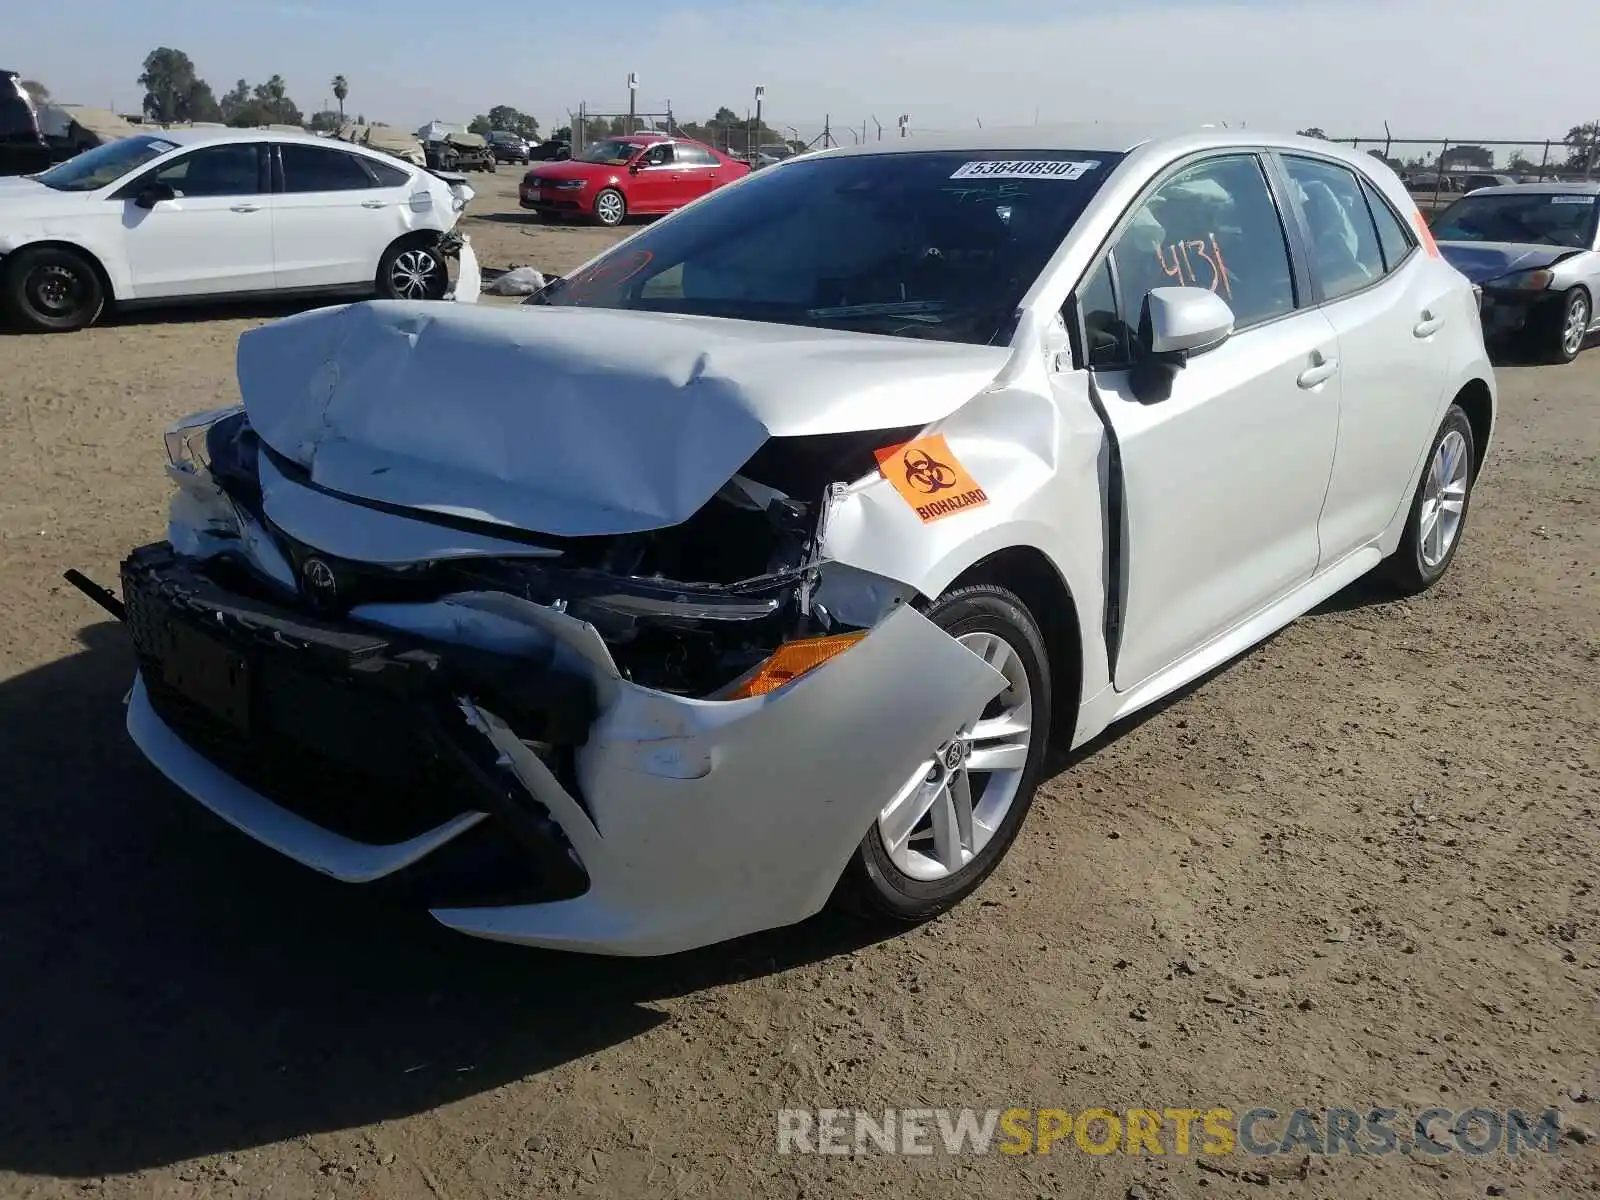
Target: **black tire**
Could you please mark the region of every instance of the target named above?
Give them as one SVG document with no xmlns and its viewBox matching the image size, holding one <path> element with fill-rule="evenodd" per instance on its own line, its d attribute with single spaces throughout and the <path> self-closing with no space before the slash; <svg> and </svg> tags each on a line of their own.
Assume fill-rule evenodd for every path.
<svg viewBox="0 0 1600 1200">
<path fill-rule="evenodd" d="M 1540 360 L 1554 364 L 1570 363 L 1579 356 L 1587 339 L 1587 333 L 1578 334 L 1574 342 L 1569 336 L 1569 330 L 1574 322 L 1581 323 L 1585 331 L 1593 319 L 1593 301 L 1584 288 L 1575 286 L 1558 298 L 1544 306 L 1530 331 L 1534 338 L 1533 351 Z"/>
<path fill-rule="evenodd" d="M 970 633 L 986 633 L 1003 639 L 1025 671 L 1032 698 L 1032 737 L 1015 798 L 989 842 L 964 867 L 938 880 L 918 880 L 902 872 L 891 859 L 876 821 L 866 832 L 836 888 L 831 902 L 837 907 L 866 918 L 904 924 L 920 923 L 948 910 L 974 891 L 999 863 L 1015 839 L 1032 804 L 1044 765 L 1051 718 L 1051 683 L 1046 645 L 1035 621 L 1018 596 L 999 586 L 980 584 L 954 590 L 935 601 L 924 615 L 955 638 Z"/>
<path fill-rule="evenodd" d="M 1452 404 L 1430 445 L 1423 472 L 1406 519 L 1405 532 L 1395 552 L 1383 565 L 1382 574 L 1394 590 L 1404 595 L 1418 595 L 1432 586 L 1445 574 L 1462 542 L 1470 509 L 1472 492 L 1477 477 L 1478 455 L 1470 422 L 1462 408 Z M 1431 562 L 1424 553 L 1423 522 L 1430 500 L 1430 485 L 1441 446 L 1454 433 L 1463 439 L 1466 458 L 1465 491 L 1461 499 L 1462 506 L 1452 539 L 1441 558 Z"/>
<path fill-rule="evenodd" d="M 606 227 L 617 227 L 625 220 L 627 213 L 626 199 L 617 188 L 604 188 L 596 197 L 593 208 L 594 219 L 599 224 Z M 608 216 L 602 209 L 602 201 L 608 196 L 615 196 L 617 203 Z"/>
<path fill-rule="evenodd" d="M 6 259 L 0 281 L 0 308 L 9 321 L 22 328 L 40 332 L 72 332 L 89 326 L 100 316 L 105 304 L 105 291 L 98 271 L 84 255 L 66 247 L 46 246 L 22 249 Z"/>
<path fill-rule="evenodd" d="M 448 264 L 436 243 L 416 240 L 402 240 L 390 246 L 380 261 L 375 283 L 378 296 L 385 299 L 442 300 L 449 290 Z M 421 280 L 417 285 L 411 280 Z"/>
</svg>

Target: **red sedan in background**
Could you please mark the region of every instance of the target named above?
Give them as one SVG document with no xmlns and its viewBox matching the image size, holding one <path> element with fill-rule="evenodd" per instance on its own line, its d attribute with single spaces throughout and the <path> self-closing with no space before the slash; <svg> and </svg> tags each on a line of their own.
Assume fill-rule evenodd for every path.
<svg viewBox="0 0 1600 1200">
<path fill-rule="evenodd" d="M 520 206 L 546 216 L 588 216 L 604 226 L 617 226 L 630 214 L 659 214 L 674 211 L 707 193 L 749 173 L 751 167 L 699 142 L 660 134 L 637 134 L 601 139 L 568 160 L 532 166 L 520 186 Z"/>
</svg>

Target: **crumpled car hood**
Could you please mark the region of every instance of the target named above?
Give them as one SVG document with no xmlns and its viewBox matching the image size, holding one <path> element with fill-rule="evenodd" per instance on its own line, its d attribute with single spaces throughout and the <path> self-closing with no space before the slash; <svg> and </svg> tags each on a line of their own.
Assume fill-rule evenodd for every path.
<svg viewBox="0 0 1600 1200">
<path fill-rule="evenodd" d="M 1446 260 L 1473 283 L 1483 283 L 1516 271 L 1539 269 L 1579 252 L 1575 248 L 1537 244 L 1448 241 L 1439 243 L 1440 251 Z"/>
<path fill-rule="evenodd" d="M 678 525 L 709 501 L 767 439 L 926 424 L 951 413 L 992 383 L 1011 355 L 1008 349 L 690 316 L 543 306 L 507 308 L 377 300 L 305 313 L 247 332 L 238 342 L 237 376 L 251 426 L 269 447 L 306 469 L 313 484 L 354 497 L 560 536 L 630 533 Z"/>
</svg>

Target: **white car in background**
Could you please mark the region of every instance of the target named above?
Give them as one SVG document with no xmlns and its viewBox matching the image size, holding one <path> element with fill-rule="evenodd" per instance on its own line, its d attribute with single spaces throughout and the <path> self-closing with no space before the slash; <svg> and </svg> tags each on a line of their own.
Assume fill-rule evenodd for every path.
<svg viewBox="0 0 1600 1200">
<path fill-rule="evenodd" d="M 309 135 L 265 130 L 198 129 L 144 133 L 107 143 L 33 176 L 0 179 L 0 312 L 13 324 L 40 331 L 72 331 L 92 324 L 106 308 L 263 295 L 326 294 L 414 299 L 442 299 L 448 287 L 447 255 L 472 252 L 450 233 L 474 192 L 465 184 L 383 154 Z"/>
<path fill-rule="evenodd" d="M 1470 283 L 1444 261 L 1402 183 L 1382 162 L 1321 140 L 1214 129 L 1156 137 L 1091 126 L 984 133 L 823 151 L 766 168 L 647 227 L 531 297 L 526 308 L 374 302 L 303 313 L 244 333 L 237 356 L 242 407 L 196 415 L 166 435 L 174 497 L 166 541 L 134 551 L 122 565 L 122 600 L 72 577 L 128 625 L 139 660 L 127 727 L 144 754 L 175 783 L 245 833 L 336 880 L 404 884 L 449 928 L 521 944 L 618 954 L 662 954 L 802 920 L 833 898 L 895 921 L 924 921 L 972 892 L 1011 846 L 1044 776 L 1047 742 L 1071 748 L 1235 657 L 1358 578 L 1376 571 L 1399 593 L 1420 593 L 1442 578 L 1462 541 L 1473 486 L 1494 437 L 1495 387 Z"/>
</svg>

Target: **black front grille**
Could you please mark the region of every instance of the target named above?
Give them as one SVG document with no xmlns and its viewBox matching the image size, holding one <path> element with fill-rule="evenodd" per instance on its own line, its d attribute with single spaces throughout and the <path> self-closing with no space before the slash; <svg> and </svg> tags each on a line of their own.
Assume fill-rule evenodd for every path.
<svg viewBox="0 0 1600 1200">
<path fill-rule="evenodd" d="M 332 832 L 369 844 L 394 844 L 421 835 L 478 806 L 415 727 L 395 726 L 392 737 L 379 742 L 351 736 L 345 721 L 332 726 L 339 736 L 349 736 L 349 752 L 365 754 L 368 761 L 359 767 L 296 740 L 269 725 L 244 733 L 161 681 L 161 664 L 141 654 L 138 659 L 153 710 L 183 741 L 241 783 L 292 812 Z M 292 702 L 296 692 L 274 680 L 279 696 Z"/>
<path fill-rule="evenodd" d="M 319 826 L 368 844 L 390 844 L 420 835 L 467 811 L 496 813 L 520 838 L 547 839 L 547 815 L 530 797 L 522 800 L 472 763 L 488 746 L 462 715 L 455 697 L 471 694 L 503 716 L 524 736 L 566 747 L 581 740 L 594 713 L 587 683 L 541 669 L 541 664 L 395 637 L 383 631 L 311 617 L 224 589 L 163 544 L 138 550 L 123 564 L 122 583 L 129 627 L 153 710 L 182 740 L 245 785 Z"/>
</svg>

